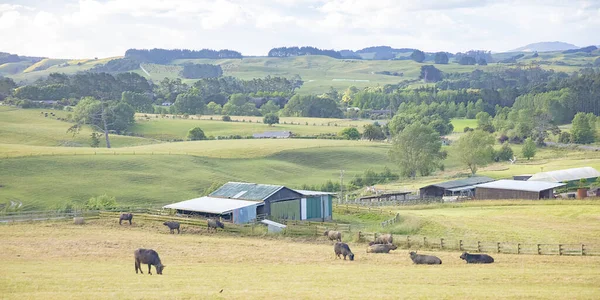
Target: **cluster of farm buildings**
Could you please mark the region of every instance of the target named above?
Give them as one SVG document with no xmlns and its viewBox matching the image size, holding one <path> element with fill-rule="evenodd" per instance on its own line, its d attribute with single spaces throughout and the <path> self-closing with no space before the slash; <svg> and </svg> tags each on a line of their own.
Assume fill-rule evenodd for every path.
<svg viewBox="0 0 600 300">
<path fill-rule="evenodd" d="M 176 210 L 178 214 L 211 217 L 217 216 L 224 220 L 239 224 L 247 223 L 268 216 L 273 219 L 328 221 L 332 219 L 332 200 L 334 193 L 316 191 L 296 190 L 279 185 L 275 185 L 235 182 L 229 182 L 207 196 L 166 205 L 164 208 Z M 433 184 L 428 185 L 420 188 L 418 198 L 445 198 L 450 200 L 465 197 L 483 200 L 504 199 L 523 199 L 534 200 L 556 198 L 555 189 L 559 188 L 576 186 L 583 180 L 590 182 L 600 177 L 600 172 L 590 167 L 579 168 L 538 173 L 533 175 L 523 175 L 515 176 L 510 180 L 505 179 L 497 180 L 487 177 L 472 177 Z M 361 202 L 405 201 L 410 199 L 412 195 L 408 192 L 396 192 L 377 194 L 360 198 Z"/>
</svg>

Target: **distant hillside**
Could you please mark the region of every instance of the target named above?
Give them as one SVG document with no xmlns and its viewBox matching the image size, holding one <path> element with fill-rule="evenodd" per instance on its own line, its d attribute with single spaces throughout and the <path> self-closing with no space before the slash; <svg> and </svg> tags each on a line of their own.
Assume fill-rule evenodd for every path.
<svg viewBox="0 0 600 300">
<path fill-rule="evenodd" d="M 562 42 L 556 41 L 554 42 L 541 42 L 529 44 L 525 46 L 509 51 L 510 52 L 542 52 L 563 51 L 573 49 L 578 49 L 579 47 L 575 45 Z"/>
</svg>

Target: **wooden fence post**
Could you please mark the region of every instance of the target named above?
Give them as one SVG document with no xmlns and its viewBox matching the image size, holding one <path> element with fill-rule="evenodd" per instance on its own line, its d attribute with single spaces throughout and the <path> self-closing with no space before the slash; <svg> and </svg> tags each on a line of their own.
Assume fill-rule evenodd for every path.
<svg viewBox="0 0 600 300">
<path fill-rule="evenodd" d="M 538 255 L 541 255 L 541 245 L 539 244 L 537 244 L 537 249 Z"/>
<path fill-rule="evenodd" d="M 411 245 L 410 244 L 410 236 L 407 236 L 407 246 L 409 249 Z"/>
<path fill-rule="evenodd" d="M 519 242 L 517 245 L 517 254 L 521 254 L 521 245 Z"/>
<path fill-rule="evenodd" d="M 563 247 L 562 246 L 564 245 L 560 244 L 558 245 L 559 251 L 559 255 L 563 255 Z"/>
<path fill-rule="evenodd" d="M 423 237 L 423 247 L 426 247 L 427 245 L 427 238 L 425 237 Z"/>
<path fill-rule="evenodd" d="M 440 247 L 443 251 L 444 247 L 444 240 L 442 237 L 440 240 Z"/>
<path fill-rule="evenodd" d="M 459 250 L 462 251 L 463 251 L 463 240 L 459 240 Z"/>
<path fill-rule="evenodd" d="M 501 252 L 500 247 L 500 242 L 497 242 L 497 253 L 500 253 Z"/>
<path fill-rule="evenodd" d="M 477 241 L 477 251 L 480 252 L 481 252 L 481 245 L 480 241 Z"/>
<path fill-rule="evenodd" d="M 581 255 L 584 256 L 586 255 L 585 249 L 585 245 L 583 244 L 581 244 Z"/>
</svg>

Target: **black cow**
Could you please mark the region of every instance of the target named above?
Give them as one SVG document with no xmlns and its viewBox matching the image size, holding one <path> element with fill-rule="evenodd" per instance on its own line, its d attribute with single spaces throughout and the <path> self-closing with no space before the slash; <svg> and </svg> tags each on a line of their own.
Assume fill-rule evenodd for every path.
<svg viewBox="0 0 600 300">
<path fill-rule="evenodd" d="M 154 265 L 156 269 L 157 274 L 162 275 L 162 271 L 166 266 L 162 264 L 157 252 L 151 249 L 144 249 L 140 248 L 134 251 L 135 265 L 136 275 L 139 269 L 140 273 L 143 274 L 142 267 L 141 269 L 141 264 L 148 264 L 148 274 L 152 275 L 151 270 L 151 266 Z"/>
<path fill-rule="evenodd" d="M 170 233 L 173 234 L 175 229 L 176 229 L 179 235 L 180 231 L 180 224 L 179 222 L 172 221 L 168 221 L 163 223 L 163 225 L 167 226 L 170 230 Z"/>
<path fill-rule="evenodd" d="M 354 255 L 351 251 L 349 247 L 346 243 L 336 242 L 334 246 L 334 250 L 336 257 L 336 258 L 340 258 L 340 255 L 343 255 L 345 261 L 347 256 L 348 256 L 350 261 L 354 261 Z"/>
<path fill-rule="evenodd" d="M 211 231 L 211 229 L 214 229 L 216 233 L 218 227 L 219 228 L 224 229 L 224 224 L 218 220 L 214 219 L 207 219 L 207 226 L 209 231 Z"/>
<path fill-rule="evenodd" d="M 410 252 L 409 255 L 414 264 L 442 264 L 442 263 L 441 259 L 435 256 L 417 254 L 416 252 Z"/>
<path fill-rule="evenodd" d="M 490 256 L 486 254 L 470 254 L 466 252 L 465 252 L 459 257 L 464 260 L 469 264 L 482 264 L 493 263 L 494 259 Z"/>
<path fill-rule="evenodd" d="M 119 224 L 121 225 L 123 220 L 128 221 L 129 221 L 130 226 L 132 223 L 133 214 L 129 213 L 124 213 L 120 215 Z"/>
</svg>

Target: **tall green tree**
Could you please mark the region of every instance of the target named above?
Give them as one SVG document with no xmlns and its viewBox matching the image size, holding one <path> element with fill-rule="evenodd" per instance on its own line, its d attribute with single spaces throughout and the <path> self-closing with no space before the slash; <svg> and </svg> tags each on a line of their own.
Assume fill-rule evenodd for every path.
<svg viewBox="0 0 600 300">
<path fill-rule="evenodd" d="M 132 106 L 136 112 L 147 113 L 153 113 L 154 111 L 152 104 L 153 100 L 150 96 L 146 94 L 128 91 L 122 93 L 121 101 L 128 104 Z"/>
<path fill-rule="evenodd" d="M 447 53 L 443 52 L 437 52 L 434 57 L 434 60 L 435 64 L 448 64 L 449 60 Z"/>
<path fill-rule="evenodd" d="M 264 124 L 269 124 L 267 125 L 271 126 L 274 124 L 279 124 L 279 118 L 276 114 L 272 114 L 272 113 L 264 116 L 263 121 Z"/>
<path fill-rule="evenodd" d="M 363 137 L 364 138 L 370 140 L 368 141 L 379 140 L 384 140 L 386 137 L 381 127 L 381 126 L 373 124 L 368 124 L 364 126 Z"/>
<path fill-rule="evenodd" d="M 98 100 L 92 97 L 86 97 L 79 101 L 74 110 L 73 117 L 75 124 L 68 129 L 68 132 L 72 132 L 75 136 L 79 132 L 83 125 L 89 125 L 94 131 L 104 133 L 107 148 L 111 148 L 109 136 L 109 132 L 113 130 L 118 132 L 123 131 L 135 123 L 134 117 L 135 111 L 129 104 L 123 102 L 109 101 L 104 101 Z"/>
<path fill-rule="evenodd" d="M 186 113 L 192 115 L 197 114 L 201 114 L 205 111 L 206 106 L 201 97 L 197 95 L 190 93 L 184 93 L 177 95 L 177 97 L 173 107 L 177 113 L 185 114 Z"/>
<path fill-rule="evenodd" d="M 413 50 L 415 51 L 411 54 L 410 58 L 415 61 L 419 63 L 422 63 L 425 59 L 425 54 L 423 51 L 416 49 L 418 50 Z"/>
<path fill-rule="evenodd" d="M 206 138 L 206 136 L 203 130 L 199 127 L 194 127 L 188 131 L 187 138 L 188 140 L 192 141 L 201 140 L 205 140 Z"/>
<path fill-rule="evenodd" d="M 535 141 L 531 138 L 527 138 L 524 142 L 522 149 L 522 155 L 529 160 L 535 156 L 537 149 L 537 147 Z"/>
<path fill-rule="evenodd" d="M 492 133 L 494 132 L 494 128 L 492 124 L 492 117 L 486 112 L 480 112 L 476 114 L 477 125 L 477 129 L 478 129 Z"/>
<path fill-rule="evenodd" d="M 596 118 L 594 114 L 590 113 L 586 113 L 580 112 L 575 115 L 573 122 L 571 133 L 572 142 L 580 144 L 586 144 L 593 143 L 596 139 L 596 128 L 595 124 Z"/>
<path fill-rule="evenodd" d="M 420 123 L 416 123 L 408 126 L 393 139 L 393 146 L 389 153 L 390 158 L 397 164 L 400 169 L 403 176 L 411 178 L 415 178 L 419 174 L 422 176 L 430 175 L 435 169 L 439 167 L 442 160 L 445 156 L 441 149 L 442 145 L 439 135 L 430 127 Z"/>
<path fill-rule="evenodd" d="M 476 173 L 479 167 L 485 166 L 493 160 L 494 154 L 493 146 L 495 142 L 493 136 L 487 132 L 483 131 L 470 131 L 460 137 L 456 143 L 454 143 L 455 150 L 459 155 L 460 161 L 468 167 L 473 175 Z"/>
</svg>

